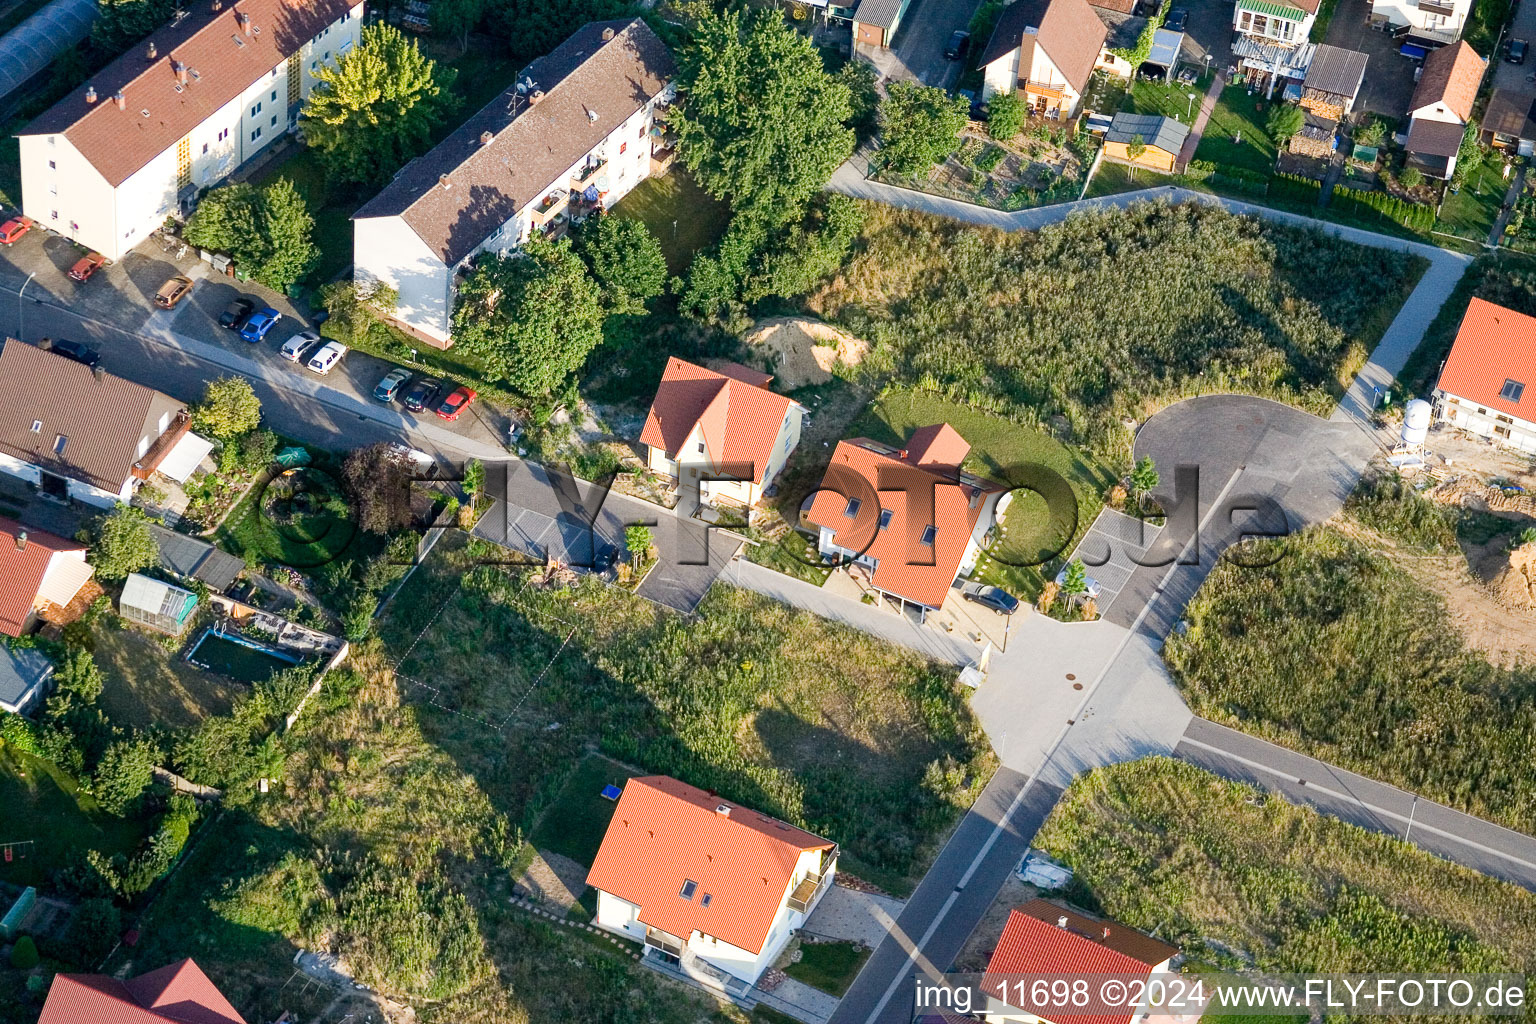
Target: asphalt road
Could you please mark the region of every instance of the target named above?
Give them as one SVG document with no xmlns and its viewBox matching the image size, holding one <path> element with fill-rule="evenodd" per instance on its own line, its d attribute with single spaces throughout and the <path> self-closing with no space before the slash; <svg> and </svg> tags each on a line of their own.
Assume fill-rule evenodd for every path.
<svg viewBox="0 0 1536 1024">
<path fill-rule="evenodd" d="M 957 82 L 963 69 L 970 64 L 987 41 L 972 39 L 970 52 L 963 61 L 952 61 L 945 58 L 944 49 L 953 32 L 967 28 L 973 15 L 980 5 L 980 0 L 916 0 L 903 18 L 892 47 L 884 51 L 862 46 L 859 52 L 866 56 L 887 79 L 917 81 L 923 84 L 948 89 Z"/>
</svg>

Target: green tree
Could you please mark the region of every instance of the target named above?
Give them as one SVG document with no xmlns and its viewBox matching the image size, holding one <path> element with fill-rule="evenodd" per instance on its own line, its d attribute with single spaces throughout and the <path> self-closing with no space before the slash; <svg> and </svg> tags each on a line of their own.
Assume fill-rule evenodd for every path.
<svg viewBox="0 0 1536 1024">
<path fill-rule="evenodd" d="M 91 559 L 97 578 L 111 582 L 124 579 L 128 574 L 157 563 L 159 556 L 158 545 L 150 528 L 150 521 L 144 510 L 118 502 L 113 511 L 102 518 L 98 525 Z"/>
<path fill-rule="evenodd" d="M 1277 146 L 1283 146 L 1303 127 L 1305 116 L 1300 107 L 1285 103 L 1275 105 L 1266 122 L 1266 131 Z"/>
<path fill-rule="evenodd" d="M 266 255 L 255 275 L 261 282 L 278 291 L 285 291 L 291 286 L 306 279 L 319 262 L 320 252 L 313 239 L 314 221 L 303 198 L 287 178 L 279 177 L 263 190 L 260 212 Z"/>
<path fill-rule="evenodd" d="M 644 222 L 635 218 L 606 216 L 589 223 L 577 236 L 576 249 L 589 265 L 593 276 L 601 287 L 605 307 L 613 314 L 636 314 L 644 312 L 646 301 L 663 293 L 667 280 L 667 266 L 660 243 Z"/>
<path fill-rule="evenodd" d="M 307 144 L 317 150 L 329 173 L 337 180 L 377 185 L 386 182 L 399 168 L 429 147 L 434 127 L 447 119 L 455 105 L 450 89 L 455 73 L 452 69 L 439 69 L 412 40 L 390 25 L 378 21 L 363 28 L 361 44 L 337 60 L 335 67 L 322 67 L 314 74 L 318 80 L 301 113 L 301 126 Z"/>
<path fill-rule="evenodd" d="M 692 41 L 679 53 L 678 91 L 680 102 L 669 115 L 684 163 L 707 193 L 728 201 L 737 212 L 751 212 L 776 224 L 793 219 L 854 150 L 855 134 L 846 124 L 852 115 L 849 86 L 825 70 L 820 55 L 808 38 L 791 30 L 778 9 L 711 11 L 701 9 Z"/>
<path fill-rule="evenodd" d="M 100 52 L 110 55 L 119 53 L 169 20 L 175 8 L 174 0 L 97 0 L 97 18 L 92 27 L 92 41 Z"/>
<path fill-rule="evenodd" d="M 473 502 L 483 492 L 485 480 L 485 468 L 483 462 L 478 459 L 470 459 L 465 464 L 462 476 L 462 486 Z"/>
<path fill-rule="evenodd" d="M 1000 141 L 1008 141 L 1015 137 L 1023 127 L 1027 116 L 1027 108 L 1017 92 L 1011 93 L 995 93 L 987 103 L 988 132 L 991 137 Z"/>
<path fill-rule="evenodd" d="M 1486 152 L 1481 145 L 1477 121 L 1469 120 L 1465 128 L 1456 158 L 1456 165 L 1452 175 L 1452 183 L 1459 186 L 1474 174 L 1482 165 L 1486 156 Z"/>
<path fill-rule="evenodd" d="M 81 964 L 92 965 L 97 963 L 117 944 L 122 928 L 120 914 L 110 899 L 97 898 L 83 901 L 77 905 L 70 919 L 65 939 L 73 955 Z"/>
<path fill-rule="evenodd" d="M 1136 462 L 1130 475 L 1131 492 L 1138 498 L 1156 488 L 1160 481 L 1160 475 L 1151 456 L 1145 456 Z"/>
<path fill-rule="evenodd" d="M 226 376 L 210 381 L 205 387 L 203 399 L 191 409 L 193 428 L 222 442 L 229 443 L 256 429 L 261 421 L 261 404 L 248 380 L 238 376 Z"/>
<path fill-rule="evenodd" d="M 915 174 L 927 170 L 957 148 L 959 136 L 968 119 L 968 105 L 963 98 L 952 97 L 943 89 L 903 81 L 890 84 L 880 110 L 882 153 L 893 168 L 902 174 Z"/>
<path fill-rule="evenodd" d="M 1145 152 L 1147 147 L 1145 140 L 1141 134 L 1134 134 L 1127 145 L 1127 156 L 1133 162 L 1139 159 Z"/>
<path fill-rule="evenodd" d="M 9 959 L 12 967 L 21 971 L 27 971 L 37 966 L 40 959 L 34 940 L 28 935 L 22 935 L 16 941 L 11 950 Z"/>
<path fill-rule="evenodd" d="M 572 27 L 589 22 L 629 17 L 635 13 L 631 0 L 497 0 L 488 4 L 485 13 L 486 29 L 509 41 L 511 58 L 516 66 L 548 53 L 571 35 Z M 433 14 L 435 28 L 436 10 L 434 5 Z"/>
<path fill-rule="evenodd" d="M 1084 564 L 1078 559 L 1074 559 L 1067 564 L 1060 588 L 1062 593 L 1069 595 L 1084 594 L 1087 590 L 1087 579 Z"/>
<path fill-rule="evenodd" d="M 152 782 L 160 754 L 154 745 L 143 738 L 116 741 L 107 747 L 95 770 L 90 788 L 92 794 L 104 810 L 114 815 L 125 816 L 137 809 L 142 795 Z"/>
<path fill-rule="evenodd" d="M 459 44 L 461 54 L 467 51 L 469 36 L 486 12 L 487 0 L 433 0 L 430 10 L 430 21 L 433 32 L 455 41 Z"/>
<path fill-rule="evenodd" d="M 1379 147 L 1386 137 L 1386 124 L 1381 118 L 1372 117 L 1366 123 L 1355 129 L 1353 136 L 1353 141 L 1358 144 L 1370 147 Z"/>
<path fill-rule="evenodd" d="M 653 541 L 652 532 L 648 526 L 641 524 L 633 524 L 625 527 L 625 546 L 629 553 L 631 564 L 637 568 L 648 558 Z"/>
<path fill-rule="evenodd" d="M 598 286 L 567 240 L 553 242 L 534 240 L 525 245 L 521 254 L 505 257 L 483 254 L 461 286 L 452 319 L 456 345 L 481 358 L 493 372 L 522 394 L 533 397 L 548 395 L 579 370 L 594 347 L 602 340 L 603 314 Z"/>
<path fill-rule="evenodd" d="M 394 288 L 378 282 L 369 287 L 361 288 L 349 277 L 345 280 L 327 284 L 320 289 L 320 304 L 330 315 L 326 331 L 351 343 L 366 337 L 372 327 L 394 312 L 398 302 L 398 293 Z"/>
<path fill-rule="evenodd" d="M 838 79 L 849 89 L 851 113 L 848 124 L 855 132 L 857 140 L 863 141 L 873 138 L 879 129 L 880 94 L 878 88 L 878 72 L 872 64 L 863 60 L 848 60 L 838 74 Z"/>
<path fill-rule="evenodd" d="M 240 265 L 256 269 L 267 259 L 269 252 L 262 228 L 263 194 L 249 183 L 240 182 L 213 189 L 203 195 L 187 224 L 185 236 L 190 244 L 212 251 L 227 253 Z"/>
</svg>

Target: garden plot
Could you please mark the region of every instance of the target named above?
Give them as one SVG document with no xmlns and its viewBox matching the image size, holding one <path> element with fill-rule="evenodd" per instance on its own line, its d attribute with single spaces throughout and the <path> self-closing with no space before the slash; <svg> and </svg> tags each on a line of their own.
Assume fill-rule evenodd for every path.
<svg viewBox="0 0 1536 1024">
<path fill-rule="evenodd" d="M 1067 145 L 1066 131 L 1040 125 L 1005 144 L 968 129 L 956 151 L 926 173 L 908 176 L 886 169 L 877 174 L 878 180 L 938 195 L 1005 210 L 1014 210 L 1079 198 L 1084 170 L 1081 156 Z"/>
</svg>

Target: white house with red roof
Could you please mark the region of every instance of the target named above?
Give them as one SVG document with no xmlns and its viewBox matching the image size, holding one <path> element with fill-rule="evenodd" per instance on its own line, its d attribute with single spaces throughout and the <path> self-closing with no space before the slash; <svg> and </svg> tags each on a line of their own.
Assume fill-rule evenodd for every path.
<svg viewBox="0 0 1536 1024">
<path fill-rule="evenodd" d="M 1476 297 L 1472 299 L 1444 364 L 1433 396 L 1438 419 L 1450 425 L 1520 451 L 1536 452 L 1536 319 Z"/>
<path fill-rule="evenodd" d="M 839 442 L 821 483 L 802 519 L 819 529 L 818 548 L 823 556 L 859 567 L 869 575 L 869 585 L 878 593 L 925 612 L 941 607 L 956 578 L 969 573 L 974 567 L 1003 487 L 959 470 L 971 446 L 947 423 L 918 428 L 900 450 L 863 437 Z"/>
<path fill-rule="evenodd" d="M 641 442 L 648 447 L 648 468 L 682 486 L 698 486 L 702 503 L 754 508 L 797 446 L 807 409 L 793 400 L 768 389 L 773 376 L 736 363 L 726 363 L 716 371 L 671 356 L 642 430 Z"/>
<path fill-rule="evenodd" d="M 983 1018 L 990 1024 L 1037 1024 L 1051 1020 L 1008 1004 L 1007 1000 L 990 995 L 996 991 L 1014 991 L 1006 976 L 1017 975 L 1027 979 L 1020 991 L 1027 993 L 1030 980 L 1041 975 L 1108 975 L 1146 977 L 1170 971 L 1170 960 L 1180 951 L 1175 947 L 1112 921 L 1093 917 L 1058 902 L 1037 898 L 1013 909 L 988 966 L 982 988 L 989 993 L 989 1003 Z M 1135 1008 L 1103 1013 L 1074 1014 L 1062 1017 L 1053 1024 L 1129 1024 L 1149 1012 L 1147 1004 Z"/>
<path fill-rule="evenodd" d="M 242 1017 L 191 959 L 185 959 L 134 978 L 122 980 L 104 975 L 58 974 L 54 978 L 37 1024 L 212 1024 L 247 1024 Z"/>
<path fill-rule="evenodd" d="M 65 608 L 92 576 L 93 568 L 86 560 L 86 549 L 83 544 L 40 530 L 30 529 L 11 519 L 0 517 L 0 632 L 16 638 L 27 634 L 36 623 L 38 613 L 51 604 Z"/>
<path fill-rule="evenodd" d="M 628 779 L 586 882 L 598 890 L 597 925 L 644 944 L 647 954 L 678 964 L 697 978 L 728 984 L 725 974 L 750 986 L 771 966 L 834 880 L 838 850 L 835 843 L 667 776 L 653 776 Z"/>
</svg>

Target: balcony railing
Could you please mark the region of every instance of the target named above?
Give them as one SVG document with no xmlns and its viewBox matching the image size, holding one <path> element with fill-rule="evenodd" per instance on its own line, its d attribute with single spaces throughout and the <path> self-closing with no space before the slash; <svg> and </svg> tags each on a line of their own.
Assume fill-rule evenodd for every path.
<svg viewBox="0 0 1536 1024">
<path fill-rule="evenodd" d="M 572 176 L 573 189 L 578 192 L 582 191 L 591 184 L 607 164 L 607 160 L 598 159 L 589 161 Z"/>
<path fill-rule="evenodd" d="M 825 881 L 825 875 L 809 873 L 802 880 L 793 891 L 787 901 L 788 907 L 794 912 L 805 913 L 814 902 Z"/>
<path fill-rule="evenodd" d="M 1060 99 L 1064 97 L 1064 87 L 1043 82 L 1033 81 L 1024 81 L 1024 87 L 1027 92 L 1051 98 Z"/>
<path fill-rule="evenodd" d="M 644 944 L 670 956 L 681 958 L 683 951 L 683 943 L 680 938 L 669 933 L 647 926 Z"/>
<path fill-rule="evenodd" d="M 544 196 L 534 208 L 532 212 L 535 223 L 542 224 L 552 219 L 559 213 L 563 211 L 569 198 L 569 193 L 562 189 Z"/>
</svg>

